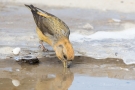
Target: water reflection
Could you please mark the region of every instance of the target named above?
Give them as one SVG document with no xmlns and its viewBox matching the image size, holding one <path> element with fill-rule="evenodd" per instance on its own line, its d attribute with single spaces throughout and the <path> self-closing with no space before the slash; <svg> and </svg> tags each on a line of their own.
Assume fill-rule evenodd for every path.
<svg viewBox="0 0 135 90">
<path fill-rule="evenodd" d="M 27 67 L 21 66 L 21 72 L 19 71 L 15 71 L 14 72 L 15 68 L 11 68 L 13 69 L 13 72 L 7 70 L 3 70 L 3 73 L 1 77 L 0 75 L 0 90 L 68 90 L 68 89 L 71 85 L 73 81 L 74 77 L 74 74 L 69 70 L 71 69 L 59 69 L 59 71 L 49 72 L 47 74 L 46 70 L 49 69 L 50 68 L 44 69 L 43 70 L 43 71 L 45 70 L 45 72 L 44 72 L 43 73 L 41 69 L 35 72 L 34 68 L 35 69 L 37 70 L 38 67 L 33 67 L 33 70 L 32 67 Z M 57 70 L 54 68 L 53 66 L 54 70 Z"/>
<path fill-rule="evenodd" d="M 114 59 L 109 59 L 97 60 L 92 58 L 84 57 L 75 57 L 75 59 L 71 68 L 69 69 L 64 70 L 62 65 L 63 64 L 58 62 L 58 59 L 54 58 L 48 58 L 40 59 L 40 61 L 39 65 L 17 64 L 19 63 L 12 61 L 14 60 L 0 60 L 0 90 L 83 90 L 84 87 L 86 89 L 84 90 L 88 90 L 94 86 L 94 88 L 97 88 L 96 84 L 98 86 L 106 88 L 106 86 L 111 85 L 111 87 L 117 86 L 121 85 L 121 89 L 118 90 L 123 90 L 123 86 L 129 88 L 127 87 L 133 86 L 133 90 L 134 90 L 134 81 L 132 81 L 135 77 L 135 70 L 134 65 L 128 65 L 128 66 L 123 63 L 122 60 Z M 123 80 L 125 79 L 132 79 L 132 80 Z M 82 76 L 78 76 L 78 74 L 80 75 Z M 119 83 L 123 83 L 121 84 L 123 85 L 119 84 Z M 112 90 L 116 90 L 115 88 Z M 118 83 L 115 82 L 120 82 Z M 96 89 L 91 89 L 94 90 Z"/>
<path fill-rule="evenodd" d="M 72 83 L 74 78 L 74 76 L 72 72 L 68 69 L 66 72 L 59 73 L 54 76 L 54 75 L 45 76 L 47 77 L 43 79 L 42 78 L 37 81 L 36 86 L 36 90 L 68 90 L 68 89 Z"/>
</svg>

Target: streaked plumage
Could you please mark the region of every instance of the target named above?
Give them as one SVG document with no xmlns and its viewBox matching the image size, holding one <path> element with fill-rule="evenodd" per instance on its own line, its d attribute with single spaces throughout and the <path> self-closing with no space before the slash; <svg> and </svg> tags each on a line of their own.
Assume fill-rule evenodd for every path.
<svg viewBox="0 0 135 90">
<path fill-rule="evenodd" d="M 41 40 L 42 40 L 52 46 L 54 50 L 55 51 L 58 58 L 63 62 L 64 66 L 64 67 L 68 67 L 71 62 L 74 58 L 74 51 L 72 46 L 69 40 L 70 31 L 67 25 L 61 20 L 55 16 L 38 8 L 33 6 L 34 5 L 24 5 L 31 9 L 31 11 L 33 15 L 35 22 L 37 26 L 37 33 L 40 39 Z"/>
</svg>

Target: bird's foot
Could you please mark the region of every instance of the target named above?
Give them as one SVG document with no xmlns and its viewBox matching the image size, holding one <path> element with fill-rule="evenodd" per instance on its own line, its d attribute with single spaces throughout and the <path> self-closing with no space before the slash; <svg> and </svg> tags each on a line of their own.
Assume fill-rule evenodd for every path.
<svg viewBox="0 0 135 90">
<path fill-rule="evenodd" d="M 39 48 L 44 52 L 50 51 L 43 46 L 44 45 L 39 45 Z"/>
<path fill-rule="evenodd" d="M 47 52 L 49 50 L 45 48 L 43 44 L 43 40 L 41 40 L 38 42 L 42 45 L 39 45 L 39 47 L 43 52 Z"/>
</svg>

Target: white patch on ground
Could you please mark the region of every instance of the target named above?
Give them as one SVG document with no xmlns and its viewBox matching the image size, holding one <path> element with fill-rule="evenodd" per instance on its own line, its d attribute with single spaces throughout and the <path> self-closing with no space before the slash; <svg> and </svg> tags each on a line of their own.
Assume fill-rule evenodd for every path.
<svg viewBox="0 0 135 90">
<path fill-rule="evenodd" d="M 112 58 L 118 58 L 123 59 L 123 61 L 127 64 L 135 64 L 135 58 L 134 60 L 135 50 L 135 42 L 134 44 L 135 36 L 135 28 L 131 28 L 129 29 L 128 29 L 121 31 L 110 32 L 100 31 L 90 35 L 85 35 L 78 32 L 75 32 L 71 34 L 70 39 L 73 43 L 75 51 L 76 51 L 76 55 L 79 55 L 92 57 L 97 59 Z"/>
<path fill-rule="evenodd" d="M 120 31 L 110 32 L 112 31 L 108 32 L 104 31 L 100 31 L 90 35 L 83 35 L 80 33 L 76 33 L 76 32 L 71 34 L 70 36 L 70 40 L 73 41 L 78 42 L 82 42 L 86 40 L 86 41 L 95 40 L 111 39 L 117 39 L 115 40 L 120 39 L 134 39 L 135 37 L 135 28 L 130 28 L 132 29 L 122 30 L 124 31 Z"/>
</svg>

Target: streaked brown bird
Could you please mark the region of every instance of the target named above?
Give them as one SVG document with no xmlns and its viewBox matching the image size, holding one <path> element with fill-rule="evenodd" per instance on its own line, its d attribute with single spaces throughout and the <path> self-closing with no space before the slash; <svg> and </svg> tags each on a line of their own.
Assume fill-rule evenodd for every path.
<svg viewBox="0 0 135 90">
<path fill-rule="evenodd" d="M 41 42 L 42 47 L 46 50 L 47 50 L 43 45 L 42 41 L 46 42 L 47 43 L 52 46 L 55 52 L 57 57 L 63 62 L 64 67 L 68 67 L 69 68 L 71 64 L 73 59 L 74 59 L 74 51 L 72 45 L 69 40 L 70 31 L 68 26 L 61 20 L 57 17 L 49 13 L 38 8 L 33 6 L 34 5 L 24 5 L 29 8 L 30 8 L 31 11 L 33 15 L 35 22 L 37 26 L 36 30 L 38 35 Z"/>
</svg>

